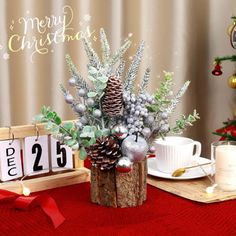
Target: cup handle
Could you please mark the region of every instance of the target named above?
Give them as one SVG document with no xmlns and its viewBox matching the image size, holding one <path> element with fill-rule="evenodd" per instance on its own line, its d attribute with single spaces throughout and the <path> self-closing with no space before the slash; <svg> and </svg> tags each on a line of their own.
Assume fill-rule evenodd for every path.
<svg viewBox="0 0 236 236">
<path fill-rule="evenodd" d="M 196 146 L 196 151 L 194 155 L 193 154 L 193 158 L 197 158 L 200 157 L 201 151 L 201 143 L 197 141 L 194 141 L 194 146 Z"/>
</svg>

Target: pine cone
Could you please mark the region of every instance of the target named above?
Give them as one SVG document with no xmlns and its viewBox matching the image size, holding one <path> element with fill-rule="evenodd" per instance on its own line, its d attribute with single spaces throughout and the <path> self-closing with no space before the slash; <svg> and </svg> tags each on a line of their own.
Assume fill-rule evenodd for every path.
<svg viewBox="0 0 236 236">
<path fill-rule="evenodd" d="M 114 76 L 110 76 L 108 80 L 107 85 L 104 96 L 103 95 L 102 108 L 104 112 L 105 113 L 111 117 L 117 116 L 121 114 L 121 112 L 123 105 L 123 96 L 122 81 Z"/>
<path fill-rule="evenodd" d="M 118 159 L 122 157 L 120 147 L 118 142 L 114 137 L 110 136 L 111 137 L 104 137 L 98 138 L 95 144 L 91 146 L 88 152 L 89 154 L 92 165 L 103 170 L 108 170 L 114 167 Z"/>
</svg>

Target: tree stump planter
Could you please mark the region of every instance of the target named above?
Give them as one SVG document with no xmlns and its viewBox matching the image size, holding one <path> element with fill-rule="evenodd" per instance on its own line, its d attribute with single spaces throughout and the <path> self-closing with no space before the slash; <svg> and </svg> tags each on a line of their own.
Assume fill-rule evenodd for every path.
<svg viewBox="0 0 236 236">
<path fill-rule="evenodd" d="M 108 170 L 100 170 L 99 168 L 91 167 L 91 201 L 100 205 L 110 207 L 123 207 L 133 207 L 138 206 L 143 204 L 146 199 L 147 192 L 146 191 L 147 181 L 146 183 L 147 175 L 147 163 L 146 159 L 142 161 L 134 164 L 132 170 L 127 173 L 123 173 L 117 172 L 115 168 Z"/>
</svg>

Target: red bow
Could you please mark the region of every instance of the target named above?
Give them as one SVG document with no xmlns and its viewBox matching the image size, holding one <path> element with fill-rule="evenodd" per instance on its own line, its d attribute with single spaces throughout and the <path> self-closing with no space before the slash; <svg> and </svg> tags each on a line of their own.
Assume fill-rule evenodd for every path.
<svg viewBox="0 0 236 236">
<path fill-rule="evenodd" d="M 29 210 L 30 207 L 33 207 L 40 206 L 45 213 L 49 216 L 52 221 L 55 228 L 56 228 L 63 223 L 65 219 L 59 210 L 55 201 L 52 197 L 47 194 L 38 195 L 34 196 L 24 196 L 5 190 L 0 190 L 0 200 L 6 199 L 13 200 L 14 200 L 14 206 L 16 209 L 23 210 Z"/>
</svg>

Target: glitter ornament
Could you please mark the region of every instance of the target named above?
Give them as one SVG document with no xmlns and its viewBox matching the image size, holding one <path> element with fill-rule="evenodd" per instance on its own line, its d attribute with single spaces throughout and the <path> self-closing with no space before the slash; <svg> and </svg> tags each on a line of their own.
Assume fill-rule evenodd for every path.
<svg viewBox="0 0 236 236">
<path fill-rule="evenodd" d="M 123 139 L 127 137 L 128 133 L 128 131 L 126 127 L 122 124 L 117 124 L 119 125 L 115 125 L 112 129 L 112 134 L 116 136 L 117 138 L 122 140 Z"/>
<path fill-rule="evenodd" d="M 148 150 L 148 145 L 145 139 L 139 136 L 135 135 L 131 135 L 129 136 L 123 140 L 121 148 L 122 152 L 123 155 L 128 157 L 131 161 L 136 162 L 138 162 L 144 160 Z"/>
<path fill-rule="evenodd" d="M 68 80 L 68 84 L 72 87 L 74 87 L 76 84 L 76 79 L 73 77 L 72 77 Z"/>
<path fill-rule="evenodd" d="M 72 95 L 68 93 L 68 94 L 65 95 L 65 99 L 66 103 L 71 104 L 73 103 L 74 99 Z"/>
<path fill-rule="evenodd" d="M 228 79 L 228 84 L 230 88 L 236 89 L 236 74 L 231 75 Z"/>
<path fill-rule="evenodd" d="M 127 173 L 131 171 L 132 169 L 132 164 L 131 160 L 127 157 L 121 157 L 118 161 L 116 165 L 116 170 L 121 173 Z"/>
</svg>

